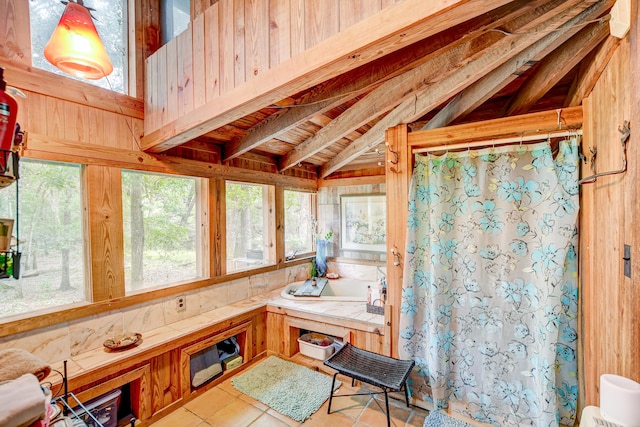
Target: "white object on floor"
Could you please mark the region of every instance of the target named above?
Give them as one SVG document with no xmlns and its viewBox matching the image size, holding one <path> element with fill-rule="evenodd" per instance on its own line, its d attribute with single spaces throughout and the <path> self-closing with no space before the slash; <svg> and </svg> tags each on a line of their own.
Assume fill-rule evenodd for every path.
<svg viewBox="0 0 640 427">
<path fill-rule="evenodd" d="M 580 419 L 580 427 L 622 427 L 617 424 L 609 422 L 603 419 L 600 412 L 600 408 L 595 406 L 588 406 L 583 409 Z"/>
<path fill-rule="evenodd" d="M 624 427 L 640 427 L 640 384 L 628 378 L 616 375 L 609 374 L 605 374 L 600 376 L 600 412 L 603 419 Z"/>
</svg>

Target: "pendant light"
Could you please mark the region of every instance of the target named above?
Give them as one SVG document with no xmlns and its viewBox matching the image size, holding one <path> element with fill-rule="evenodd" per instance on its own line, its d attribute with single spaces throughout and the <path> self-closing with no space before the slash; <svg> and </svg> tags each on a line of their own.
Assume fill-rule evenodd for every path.
<svg viewBox="0 0 640 427">
<path fill-rule="evenodd" d="M 113 67 L 102 42 L 97 32 L 88 8 L 84 6 L 83 0 L 63 2 L 66 6 L 58 24 L 44 49 L 45 58 L 52 64 L 64 72 L 82 78 L 96 80 L 108 75 L 113 71 Z"/>
</svg>

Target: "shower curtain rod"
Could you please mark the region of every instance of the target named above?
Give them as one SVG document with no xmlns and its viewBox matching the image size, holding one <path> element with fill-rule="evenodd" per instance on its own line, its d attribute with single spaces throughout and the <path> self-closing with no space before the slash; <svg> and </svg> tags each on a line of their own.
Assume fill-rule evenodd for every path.
<svg viewBox="0 0 640 427">
<path fill-rule="evenodd" d="M 411 150 L 414 154 L 461 149 L 465 149 L 486 148 L 494 146 L 537 141 L 553 138 L 578 135 L 582 135 L 582 129 L 577 129 L 575 130 L 567 130 L 535 134 L 523 136 L 519 136 L 500 138 L 489 140 L 484 140 L 472 141 L 447 145 L 443 145 L 423 148 L 418 148 Z"/>
</svg>

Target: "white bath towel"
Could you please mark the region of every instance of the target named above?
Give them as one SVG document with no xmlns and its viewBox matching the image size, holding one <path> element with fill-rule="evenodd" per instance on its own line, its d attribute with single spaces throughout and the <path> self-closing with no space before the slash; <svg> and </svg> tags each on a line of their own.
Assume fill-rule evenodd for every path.
<svg viewBox="0 0 640 427">
<path fill-rule="evenodd" d="M 39 382 L 35 375 L 31 374 L 25 374 L 16 379 L 4 382 L 0 386 L 0 421 L 0 427 L 19 427 L 28 426 L 39 419 L 44 418 L 46 411 L 46 399 Z"/>
</svg>

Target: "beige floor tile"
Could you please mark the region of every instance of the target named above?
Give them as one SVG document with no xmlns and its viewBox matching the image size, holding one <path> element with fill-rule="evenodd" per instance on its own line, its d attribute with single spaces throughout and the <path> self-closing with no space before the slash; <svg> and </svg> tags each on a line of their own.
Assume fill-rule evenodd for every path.
<svg viewBox="0 0 640 427">
<path fill-rule="evenodd" d="M 345 394 L 365 393 L 368 386 L 358 383 L 353 388 L 349 379 L 344 377 L 337 394 L 332 403 L 332 413 L 327 415 L 328 399 L 319 410 L 302 424 L 235 390 L 229 379 L 187 403 L 182 407 L 153 424 L 151 427 L 312 427 L 375 427 L 386 426 L 386 417 L 370 395 L 350 396 L 346 397 Z M 421 427 L 429 411 L 413 406 L 407 409 L 403 394 L 397 394 L 398 399 L 389 398 L 392 415 L 392 425 L 399 427 Z M 314 368 L 323 369 L 322 362 L 303 357 L 293 361 Z M 384 407 L 384 395 L 376 395 L 375 400 Z"/>
<path fill-rule="evenodd" d="M 414 410 L 407 422 L 405 427 L 422 427 L 424 424 L 425 419 L 427 415 L 427 412 L 423 410 Z"/>
<path fill-rule="evenodd" d="M 220 427 L 239 427 L 248 426 L 260 416 L 264 413 L 264 412 L 241 399 L 237 398 L 205 420 L 213 426 Z"/>
<path fill-rule="evenodd" d="M 346 416 L 337 413 L 327 414 L 326 409 L 321 408 L 317 412 L 311 415 L 311 417 L 304 422 L 301 427 L 350 427 L 354 424 L 354 420 Z"/>
<path fill-rule="evenodd" d="M 348 390 L 342 390 L 342 393 L 334 395 L 331 405 L 331 413 L 338 413 L 349 417 L 355 420 L 361 415 L 371 398 L 369 395 L 345 396 L 348 394 L 353 394 L 346 391 Z M 328 400 L 320 409 L 326 412 L 328 407 Z"/>
<path fill-rule="evenodd" d="M 218 387 L 219 388 L 229 393 L 234 396 L 238 396 L 242 393 L 235 389 L 231 383 L 232 378 L 229 378 L 220 384 Z"/>
<path fill-rule="evenodd" d="M 360 416 L 357 421 L 366 425 L 373 426 L 387 426 L 387 416 L 379 406 L 372 400 Z M 411 411 L 407 408 L 401 408 L 390 405 L 391 419 L 391 426 L 401 427 L 405 426 L 406 422 L 409 418 Z M 384 409 L 384 402 L 379 402 Z"/>
<path fill-rule="evenodd" d="M 286 427 L 290 426 L 277 418 L 267 413 L 262 414 L 257 420 L 251 423 L 250 427 Z"/>
<path fill-rule="evenodd" d="M 178 426 L 183 427 L 195 427 L 200 425 L 204 420 L 191 412 L 184 408 L 178 408 L 178 409 L 169 414 L 153 424 L 153 427 L 174 427 Z"/>
<path fill-rule="evenodd" d="M 261 410 L 262 411 L 267 411 L 269 408 L 269 406 L 249 396 L 242 393 L 237 397 L 257 408 Z"/>
<path fill-rule="evenodd" d="M 184 407 L 198 416 L 203 419 L 206 419 L 214 413 L 237 398 L 218 387 L 208 390 L 208 391 L 185 404 Z"/>
<path fill-rule="evenodd" d="M 267 411 L 268 414 L 278 419 L 284 423 L 286 425 L 290 427 L 297 427 L 301 425 L 299 422 L 274 410 L 270 408 Z"/>
</svg>

